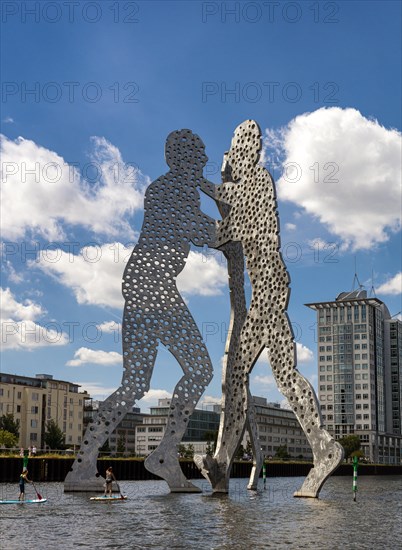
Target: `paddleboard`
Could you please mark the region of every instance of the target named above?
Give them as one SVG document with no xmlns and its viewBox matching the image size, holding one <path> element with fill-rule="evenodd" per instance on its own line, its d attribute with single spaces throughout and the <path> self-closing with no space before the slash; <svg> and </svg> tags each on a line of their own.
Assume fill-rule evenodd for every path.
<svg viewBox="0 0 402 550">
<path fill-rule="evenodd" d="M 47 501 L 46 497 L 41 499 L 36 499 L 16 500 L 0 500 L 0 504 L 24 504 L 43 503 Z"/>
<path fill-rule="evenodd" d="M 113 496 L 102 496 L 90 497 L 90 500 L 95 501 L 100 501 L 104 502 L 111 501 L 117 501 L 126 500 L 127 498 L 128 497 L 124 495 L 122 496 L 117 496 L 111 495 Z"/>
</svg>

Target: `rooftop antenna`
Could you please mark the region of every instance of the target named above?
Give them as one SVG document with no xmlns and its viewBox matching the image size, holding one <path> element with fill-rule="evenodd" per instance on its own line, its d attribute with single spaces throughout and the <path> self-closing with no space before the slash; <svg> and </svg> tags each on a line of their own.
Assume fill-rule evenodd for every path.
<svg viewBox="0 0 402 550">
<path fill-rule="evenodd" d="M 363 286 L 360 282 L 357 273 L 357 260 L 356 255 L 354 259 L 355 263 L 355 269 L 353 282 L 352 287 L 352 293 L 355 289 L 355 284 L 357 281 L 358 287 L 359 291 L 360 290 L 364 287 Z"/>
<path fill-rule="evenodd" d="M 370 293 L 369 297 L 370 297 L 374 296 L 372 297 L 376 298 L 376 294 L 374 286 L 374 282 L 373 267 L 372 270 L 372 274 L 371 279 L 372 283 L 370 291 Z"/>
</svg>

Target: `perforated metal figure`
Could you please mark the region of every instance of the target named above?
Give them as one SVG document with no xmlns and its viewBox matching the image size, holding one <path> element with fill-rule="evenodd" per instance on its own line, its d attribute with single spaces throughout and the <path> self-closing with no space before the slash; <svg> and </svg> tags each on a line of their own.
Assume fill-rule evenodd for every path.
<svg viewBox="0 0 402 550">
<path fill-rule="evenodd" d="M 225 405 L 223 409 L 215 457 L 196 457 L 196 462 L 203 474 L 211 483 L 214 492 L 227 492 L 231 465 L 242 436 L 247 419 L 250 398 L 249 385 L 249 376 L 263 349 L 267 349 L 270 364 L 279 389 L 287 399 L 302 427 L 313 451 L 314 465 L 302 486 L 295 496 L 316 497 L 328 476 L 337 468 L 343 457 L 343 449 L 323 427 L 318 401 L 311 385 L 296 369 L 296 349 L 292 330 L 286 311 L 290 293 L 289 284 L 290 280 L 280 252 L 279 223 L 274 182 L 268 171 L 258 164 L 261 146 L 261 133 L 256 121 L 248 120 L 237 127 L 229 151 L 226 155 L 226 173 L 230 175 L 231 182 L 223 183 L 215 188 L 215 199 L 230 204 L 230 211 L 218 225 L 217 248 L 231 241 L 238 241 L 242 243 L 248 273 L 252 289 L 251 301 L 241 333 L 231 369 L 227 369 Z"/>
<path fill-rule="evenodd" d="M 183 269 L 190 250 L 190 243 L 199 246 L 214 244 L 216 221 L 201 212 L 198 187 L 204 182 L 203 169 L 207 161 L 204 145 L 200 138 L 189 130 L 180 130 L 169 134 L 166 143 L 166 161 L 170 168 L 168 173 L 150 184 L 145 194 L 143 224 L 140 236 L 124 271 L 122 290 L 125 301 L 122 326 L 124 371 L 121 386 L 101 405 L 97 417 L 87 430 L 79 455 L 66 479 L 68 485 L 93 478 L 96 474 L 96 461 L 99 449 L 116 427 L 124 415 L 148 391 L 159 344 L 163 344 L 177 360 L 184 373 L 174 390 L 164 436 L 158 447 L 145 461 L 146 469 L 166 480 L 172 492 L 200 492 L 198 488 L 186 479 L 180 468 L 177 449 L 187 427 L 187 422 L 204 390 L 212 378 L 213 369 L 209 355 L 198 328 L 176 285 L 176 278 Z"/>
</svg>

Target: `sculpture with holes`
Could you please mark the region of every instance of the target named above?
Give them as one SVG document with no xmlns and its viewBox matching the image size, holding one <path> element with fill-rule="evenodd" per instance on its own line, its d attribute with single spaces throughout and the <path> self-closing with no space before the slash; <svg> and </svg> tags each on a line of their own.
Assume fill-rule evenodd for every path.
<svg viewBox="0 0 402 550">
<path fill-rule="evenodd" d="M 256 427 L 250 416 L 251 409 L 249 383 L 249 376 L 262 351 L 267 348 L 270 364 L 279 389 L 287 399 L 305 433 L 313 451 L 314 465 L 296 496 L 305 497 L 317 497 L 325 480 L 339 465 L 343 457 L 343 449 L 323 427 L 318 402 L 312 385 L 297 371 L 295 341 L 286 311 L 289 298 L 289 277 L 280 252 L 279 224 L 274 183 L 268 171 L 258 164 L 261 146 L 261 133 L 256 121 L 247 120 L 236 128 L 229 152 L 225 156 L 225 181 L 214 189 L 210 186 L 205 190 L 219 202 L 227 203 L 229 207 L 227 214 L 218 225 L 216 247 L 225 247 L 228 243 L 241 242 L 252 291 L 251 302 L 239 335 L 223 380 L 224 394 L 217 448 L 213 457 L 196 455 L 195 461 L 205 477 L 210 481 L 214 492 L 227 492 L 231 466 L 247 422 L 251 420 L 251 429 Z"/>
<path fill-rule="evenodd" d="M 88 428 L 77 457 L 65 480 L 64 491 L 80 491 L 98 489 L 102 484 L 96 465 L 99 450 L 128 411 L 148 391 L 159 343 L 163 344 L 176 359 L 184 373 L 174 390 L 164 436 L 157 449 L 148 456 L 145 465 L 148 470 L 166 480 L 172 492 L 197 492 L 201 490 L 186 479 L 180 467 L 177 449 L 186 429 L 188 420 L 204 390 L 212 378 L 213 370 L 209 355 L 198 328 L 176 286 L 176 278 L 183 269 L 190 250 L 190 243 L 199 246 L 214 245 L 216 222 L 200 210 L 199 185 L 205 185 L 203 169 L 207 161 L 203 141 L 189 130 L 180 130 L 169 134 L 166 143 L 166 161 L 170 168 L 169 172 L 149 185 L 145 194 L 143 224 L 139 239 L 125 268 L 122 287 L 125 303 L 122 327 L 123 349 L 123 374 L 121 386 L 101 404 L 97 416 Z"/>
</svg>

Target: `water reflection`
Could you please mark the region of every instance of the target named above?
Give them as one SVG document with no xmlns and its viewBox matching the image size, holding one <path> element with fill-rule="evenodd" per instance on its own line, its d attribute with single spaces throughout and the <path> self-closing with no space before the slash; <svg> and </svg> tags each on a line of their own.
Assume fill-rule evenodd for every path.
<svg viewBox="0 0 402 550">
<path fill-rule="evenodd" d="M 303 478 L 270 478 L 264 491 L 262 484 L 257 492 L 246 490 L 247 480 L 231 480 L 229 496 L 212 496 L 208 484 L 200 480 L 195 482 L 203 489 L 203 494 L 170 494 L 164 481 L 142 481 L 120 482 L 120 488 L 129 496 L 129 500 L 112 503 L 91 502 L 86 494 L 64 494 L 62 483 L 45 483 L 37 485 L 38 490 L 49 501 L 41 505 L 0 505 L 0 515 L 2 538 L 0 544 L 2 550 L 17 550 L 34 545 L 46 549 L 54 548 L 55 542 L 64 549 L 76 548 L 147 549 L 183 549 L 211 550 L 285 548 L 338 550 L 342 548 L 369 549 L 402 547 L 402 478 L 389 476 L 379 477 L 361 476 L 359 480 L 358 502 L 353 502 L 352 479 L 347 477 L 333 477 L 326 483 L 319 499 L 295 499 L 292 494 L 301 484 Z M 17 484 L 0 484 L 0 499 L 14 498 L 18 491 Z M 28 491 L 34 492 L 30 485 Z"/>
</svg>

